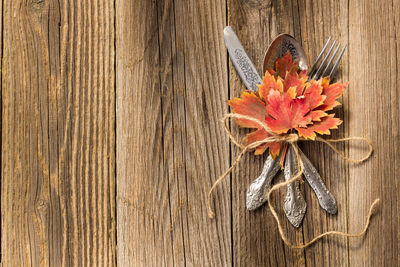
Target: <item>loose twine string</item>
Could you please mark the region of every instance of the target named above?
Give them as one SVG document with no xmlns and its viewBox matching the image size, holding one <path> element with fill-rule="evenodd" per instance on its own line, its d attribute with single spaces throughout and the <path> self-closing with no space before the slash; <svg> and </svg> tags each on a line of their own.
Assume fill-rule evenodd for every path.
<svg viewBox="0 0 400 267">
<path fill-rule="evenodd" d="M 366 223 L 362 231 L 358 233 L 349 233 L 337 231 L 328 231 L 321 234 L 304 244 L 297 245 L 291 243 L 284 232 L 281 222 L 275 209 L 271 203 L 271 196 L 273 192 L 292 183 L 300 178 L 304 171 L 304 165 L 301 159 L 297 142 L 301 140 L 315 141 L 327 144 L 332 150 L 338 154 L 345 160 L 352 163 L 360 163 L 368 159 L 371 155 L 373 151 L 373 147 L 371 142 L 369 139 L 362 137 L 350 137 L 338 139 L 324 139 L 317 137 L 313 140 L 301 138 L 296 134 L 277 135 L 263 122 L 255 118 L 244 115 L 231 113 L 225 115 L 223 119 L 224 127 L 232 142 L 242 149 L 234 162 L 226 172 L 219 177 L 208 192 L 208 203 L 207 201 L 209 217 L 214 218 L 215 214 L 211 206 L 212 197 L 212 193 L 216 186 L 220 183 L 232 172 L 233 168 L 237 166 L 243 156 L 246 152 L 259 146 L 260 145 L 275 142 L 287 143 L 293 146 L 296 153 L 299 171 L 287 181 L 279 183 L 273 186 L 268 193 L 267 198 L 269 208 L 277 224 L 280 235 L 285 244 L 290 247 L 296 249 L 303 249 L 309 246 L 325 236 L 332 235 L 338 235 L 348 237 L 360 237 L 365 234 L 369 226 L 371 218 L 375 210 L 375 208 L 379 203 L 381 199 L 377 199 L 371 204 Z M 243 119 L 255 122 L 263 128 L 270 136 L 264 139 L 245 146 L 236 140 L 229 128 L 227 123 L 230 118 Z M 346 156 L 334 146 L 331 143 L 350 141 L 351 140 L 357 140 L 366 142 L 369 147 L 368 153 L 360 159 L 354 159 Z"/>
</svg>

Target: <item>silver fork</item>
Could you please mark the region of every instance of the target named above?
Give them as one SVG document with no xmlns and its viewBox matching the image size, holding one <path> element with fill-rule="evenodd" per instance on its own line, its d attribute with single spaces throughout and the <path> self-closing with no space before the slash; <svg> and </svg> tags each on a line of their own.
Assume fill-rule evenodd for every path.
<svg viewBox="0 0 400 267">
<path fill-rule="evenodd" d="M 300 151 L 304 166 L 304 176 L 316 195 L 322 208 L 334 215 L 337 211 L 336 200 L 326 187 L 318 173 L 306 156 Z M 320 64 L 319 63 L 332 38 L 329 38 L 325 44 L 308 74 L 312 79 L 317 80 L 328 75 L 329 77 L 333 77 L 336 71 L 338 65 L 345 50 L 346 46 L 345 45 L 334 63 L 334 60 L 336 55 L 340 48 L 340 44 L 336 45 L 336 40 L 331 44 L 328 51 Z M 295 181 L 295 182 L 287 186 L 287 192 L 283 208 L 286 216 L 293 226 L 298 227 L 301 223 L 305 214 L 307 205 L 300 191 L 299 185 L 299 181 Z M 290 146 L 287 152 L 284 169 L 284 174 L 285 180 L 289 180 L 297 171 L 297 160 L 294 154 L 293 148 Z M 332 55 L 331 54 L 334 48 L 335 49 Z"/>
<path fill-rule="evenodd" d="M 346 49 L 346 44 L 342 49 L 336 60 L 335 59 L 341 45 L 334 41 L 332 42 L 328 51 L 324 57 L 324 54 L 332 38 L 330 36 L 318 56 L 309 72 L 309 79 L 317 79 L 328 76 L 333 79 L 339 63 Z M 271 186 L 272 176 L 276 175 L 275 167 L 279 165 L 279 160 L 272 161 L 269 157 L 265 163 L 263 171 L 259 177 L 249 186 L 247 194 L 247 206 L 248 210 L 254 210 L 263 204 L 266 200 L 266 194 L 269 190 Z M 331 214 L 337 213 L 337 206 L 335 198 L 327 188 L 315 168 L 304 154 L 300 151 L 304 166 L 304 176 L 307 181 L 315 193 L 319 201 L 321 207 Z M 294 188 L 288 188 L 287 195 L 285 199 L 284 210 L 289 220 L 294 226 L 298 227 L 301 222 L 302 218 L 301 214 L 305 213 L 305 203 L 298 190 L 296 183 L 291 186 Z M 298 166 L 293 157 L 287 157 L 287 167 L 285 163 L 285 179 L 289 179 L 293 173 L 292 166 Z"/>
<path fill-rule="evenodd" d="M 336 44 L 338 42 L 335 40 L 333 41 L 328 51 L 322 61 L 320 65 L 319 64 L 320 61 L 331 40 L 331 37 L 329 37 L 323 48 L 314 63 L 312 67 L 308 73 L 308 76 L 315 80 L 317 80 L 323 77 L 327 77 L 333 78 L 336 72 L 339 63 L 346 49 L 347 45 L 343 46 L 343 47 L 338 57 L 332 67 L 332 63 L 340 47 L 340 43 L 336 46 L 335 50 L 333 50 Z M 330 56 L 333 51 L 334 51 L 331 57 Z M 330 60 L 327 62 L 328 58 Z"/>
</svg>

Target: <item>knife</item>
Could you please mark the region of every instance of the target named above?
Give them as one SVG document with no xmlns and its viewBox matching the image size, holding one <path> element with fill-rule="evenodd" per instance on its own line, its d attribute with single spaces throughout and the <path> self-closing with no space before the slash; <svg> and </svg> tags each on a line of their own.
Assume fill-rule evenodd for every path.
<svg viewBox="0 0 400 267">
<path fill-rule="evenodd" d="M 229 55 L 234 66 L 245 85 L 248 89 L 254 92 L 258 90 L 257 84 L 262 84 L 263 82 L 254 64 L 250 59 L 237 36 L 231 27 L 229 26 L 224 28 L 224 36 L 225 42 Z M 267 194 L 271 187 L 272 180 L 280 168 L 280 156 L 273 160 L 270 154 L 265 162 L 263 170 L 259 177 L 250 184 L 247 191 L 246 200 L 246 206 L 249 211 L 255 210 L 267 201 Z"/>
</svg>

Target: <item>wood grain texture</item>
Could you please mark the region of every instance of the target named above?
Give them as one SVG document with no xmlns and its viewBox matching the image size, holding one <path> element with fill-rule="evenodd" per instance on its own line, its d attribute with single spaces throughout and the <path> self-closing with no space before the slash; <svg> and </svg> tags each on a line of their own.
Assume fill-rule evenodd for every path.
<svg viewBox="0 0 400 267">
<path fill-rule="evenodd" d="M 1 266 L 330 266 L 400 266 L 400 206 L 399 202 L 400 124 L 400 56 L 400 2 L 390 0 L 295 0 L 139 0 L 133 1 L 111 0 L 79 1 L 33 0 L 3 0 L 0 6 L 0 40 L 2 108 L 1 119 Z M 229 178 L 219 185 L 212 196 L 216 219 L 209 220 L 206 207 L 207 193 L 214 181 L 233 163 L 240 150 L 229 143 L 220 119 L 228 110 L 225 100 L 238 96 L 245 88 L 228 58 L 223 39 L 223 27 L 229 24 L 235 30 L 260 72 L 265 50 L 274 37 L 283 32 L 293 35 L 303 46 L 311 64 L 329 36 L 348 46 L 336 78 L 351 82 L 335 112 L 345 122 L 331 134 L 335 138 L 354 135 L 371 137 L 375 147 L 373 157 L 365 163 L 356 165 L 345 162 L 327 147 L 319 143 L 303 142 L 300 146 L 320 173 L 327 186 L 336 198 L 339 214 L 329 215 L 321 207 L 307 183 L 301 185 L 308 207 L 302 226 L 296 230 L 288 223 L 282 209 L 285 189 L 273 195 L 273 202 L 292 242 L 306 241 L 327 230 L 358 232 L 364 225 L 369 206 L 378 197 L 383 201 L 364 238 L 352 239 L 330 236 L 304 250 L 291 250 L 282 243 L 270 210 L 265 206 L 254 212 L 248 212 L 245 207 L 246 187 L 259 175 L 266 157 L 247 154 Z M 353 157 L 360 157 L 366 149 L 356 143 L 338 145 L 339 149 Z M 232 124 L 231 128 L 238 137 L 247 133 Z M 282 174 L 274 180 L 284 180 Z"/>
<path fill-rule="evenodd" d="M 382 199 L 382 206 L 371 227 L 367 236 L 362 240 L 351 240 L 349 244 L 350 254 L 349 265 L 370 266 L 395 266 L 400 264 L 399 242 L 400 238 L 399 228 L 400 217 L 399 213 L 400 207 L 399 184 L 400 141 L 399 137 L 400 115 L 399 93 L 400 83 L 399 55 L 400 47 L 399 43 L 400 27 L 399 21 L 400 7 L 398 1 L 371 1 L 363 2 L 351 1 L 349 7 L 353 14 L 349 18 L 349 42 L 351 46 L 349 50 L 349 62 L 351 67 L 357 62 L 364 68 L 349 67 L 349 79 L 352 83 L 349 93 L 349 135 L 367 135 L 371 138 L 376 148 L 372 159 L 365 165 L 349 168 L 348 202 L 349 208 L 349 231 L 355 231 L 362 227 L 361 218 L 365 217 L 368 212 L 365 207 L 377 197 Z M 351 156 L 360 156 L 362 150 L 351 149 Z"/>
<path fill-rule="evenodd" d="M 228 98 L 227 57 L 221 33 L 226 22 L 225 3 L 220 1 L 164 1 L 139 1 L 135 2 L 117 1 L 116 9 L 117 57 L 117 167 L 118 261 L 119 266 L 197 266 L 231 266 L 231 229 L 230 190 L 228 181 L 215 193 L 215 208 L 218 215 L 217 220 L 210 220 L 207 215 L 206 202 L 207 192 L 216 178 L 229 165 L 229 144 L 218 119 L 228 110 L 224 101 Z"/>
<path fill-rule="evenodd" d="M 2 105 L 1 227 L 1 262 L 3 266 L 112 266 L 115 262 L 115 165 L 114 30 L 113 2 L 108 1 L 3 1 L 3 16 Z"/>
</svg>

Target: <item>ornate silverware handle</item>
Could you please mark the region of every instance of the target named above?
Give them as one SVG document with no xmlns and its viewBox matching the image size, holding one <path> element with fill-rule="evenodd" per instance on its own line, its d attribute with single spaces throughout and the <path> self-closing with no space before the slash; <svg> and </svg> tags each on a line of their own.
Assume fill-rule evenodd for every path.
<svg viewBox="0 0 400 267">
<path fill-rule="evenodd" d="M 249 211 L 254 210 L 263 205 L 267 200 L 267 195 L 270 190 L 273 178 L 280 169 L 280 161 L 281 155 L 273 159 L 270 154 L 264 164 L 263 170 L 259 177 L 250 184 L 247 191 L 246 206 Z"/>
<path fill-rule="evenodd" d="M 329 191 L 326 187 L 321 178 L 319 174 L 308 158 L 304 154 L 301 150 L 300 155 L 304 165 L 304 175 L 307 181 L 315 193 L 317 197 L 321 207 L 329 213 L 333 214 L 337 213 L 337 206 L 336 201 L 333 195 Z"/>
<path fill-rule="evenodd" d="M 287 194 L 284 203 L 284 211 L 287 217 L 291 224 L 295 227 L 299 227 L 304 217 L 306 211 L 307 205 L 301 193 L 299 186 L 299 181 L 297 180 L 287 186 Z M 292 146 L 290 145 L 287 152 L 285 163 L 284 172 L 285 180 L 287 181 L 293 177 L 298 171 L 298 164 L 295 152 Z"/>
<path fill-rule="evenodd" d="M 240 77 L 241 77 L 247 88 L 253 91 L 257 91 L 258 89 L 257 84 L 262 84 L 262 79 L 258 73 L 256 68 L 253 63 L 248 56 L 243 47 L 237 36 L 231 27 L 227 26 L 224 30 L 224 35 L 225 43 L 229 53 L 231 59 Z"/>
</svg>

